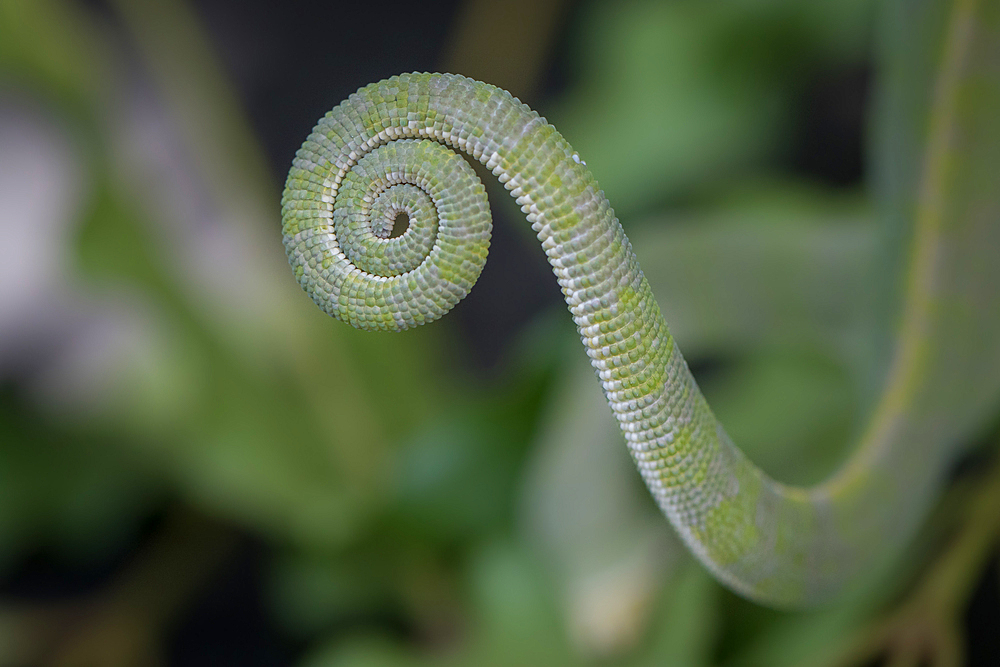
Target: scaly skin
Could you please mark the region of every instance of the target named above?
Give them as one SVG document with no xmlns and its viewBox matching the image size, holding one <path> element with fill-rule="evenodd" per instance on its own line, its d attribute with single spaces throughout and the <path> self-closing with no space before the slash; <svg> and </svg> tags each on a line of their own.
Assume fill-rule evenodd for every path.
<svg viewBox="0 0 1000 667">
<path fill-rule="evenodd" d="M 784 606 L 822 602 L 906 541 L 933 495 L 958 438 L 966 433 L 973 418 L 946 427 L 911 410 L 932 393 L 920 389 L 935 380 L 904 369 L 894 391 L 906 393 L 896 404 L 881 406 L 857 453 L 833 479 L 813 489 L 789 487 L 768 477 L 732 444 L 706 403 L 673 340 L 619 221 L 584 162 L 555 128 L 504 90 L 454 74 L 406 74 L 364 87 L 321 119 L 296 156 L 283 197 L 283 236 L 289 260 L 302 287 L 324 311 L 361 329 L 400 330 L 439 318 L 469 291 L 485 261 L 491 222 L 482 187 L 469 165 L 441 144 L 462 150 L 491 169 L 521 206 L 544 249 L 635 463 L 657 502 L 693 552 L 724 583 L 754 600 Z M 400 238 L 387 238 L 398 211 L 410 213 L 410 227 Z M 918 356 L 935 353 L 926 341 L 934 332 L 914 338 Z"/>
</svg>

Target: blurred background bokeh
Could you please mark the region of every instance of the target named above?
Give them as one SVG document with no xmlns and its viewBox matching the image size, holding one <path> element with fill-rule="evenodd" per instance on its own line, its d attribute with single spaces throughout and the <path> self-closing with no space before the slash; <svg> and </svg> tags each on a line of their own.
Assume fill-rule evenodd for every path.
<svg viewBox="0 0 1000 667">
<path fill-rule="evenodd" d="M 1000 665 L 1000 575 L 989 529 L 970 548 L 959 527 L 988 524 L 1000 506 L 976 503 L 991 451 L 974 448 L 926 528 L 900 560 L 832 607 L 800 614 L 763 609 L 720 588 L 683 550 L 634 473 L 541 250 L 511 199 L 488 177 L 495 227 L 490 259 L 473 293 L 441 322 L 403 334 L 364 334 L 324 316 L 298 288 L 282 252 L 279 201 L 284 173 L 316 119 L 362 85 L 405 71 L 453 71 L 503 86 L 546 116 L 583 155 L 622 220 L 665 314 L 709 401 L 735 441 L 769 472 L 787 482 L 812 483 L 833 471 L 858 433 L 885 371 L 903 252 L 906 184 L 919 165 L 920 132 L 948 2 L 848 0 L 461 0 L 397 3 L 188 0 L 0 0 L 0 665 L 80 667 L 159 665 L 359 666 L 446 665 L 933 665 L 956 644 L 970 665 Z M 963 554 L 950 604 L 919 605 L 921 585 Z"/>
</svg>

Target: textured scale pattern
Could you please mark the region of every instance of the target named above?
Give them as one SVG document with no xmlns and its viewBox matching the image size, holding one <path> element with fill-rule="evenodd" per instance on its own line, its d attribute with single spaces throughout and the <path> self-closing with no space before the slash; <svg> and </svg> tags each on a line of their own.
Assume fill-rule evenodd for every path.
<svg viewBox="0 0 1000 667">
<path fill-rule="evenodd" d="M 826 484 L 810 489 L 788 487 L 769 478 L 733 445 L 712 413 L 673 340 L 630 245 L 610 205 L 580 157 L 554 127 L 504 90 L 454 74 L 406 74 L 364 87 L 321 119 L 296 155 L 283 196 L 283 236 L 289 260 L 302 287 L 324 311 L 361 329 L 403 329 L 432 321 L 445 313 L 469 291 L 485 263 L 491 223 L 482 185 L 456 149 L 485 164 L 517 200 L 542 245 L 636 465 L 656 500 L 687 544 L 722 582 L 754 599 L 779 606 L 822 602 L 885 553 L 871 543 L 901 544 L 922 514 L 939 480 L 944 454 L 929 436 L 921 438 L 919 420 L 903 425 L 899 437 L 864 443 L 850 463 Z M 399 238 L 387 238 L 392 220 L 400 211 L 410 215 L 410 228 Z"/>
</svg>

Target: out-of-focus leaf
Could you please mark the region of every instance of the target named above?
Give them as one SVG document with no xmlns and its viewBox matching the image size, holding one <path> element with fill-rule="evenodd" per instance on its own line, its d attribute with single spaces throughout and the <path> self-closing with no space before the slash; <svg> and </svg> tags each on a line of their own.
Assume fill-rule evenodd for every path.
<svg viewBox="0 0 1000 667">
<path fill-rule="evenodd" d="M 0 86 L 11 85 L 32 90 L 91 122 L 96 121 L 98 96 L 107 90 L 106 54 L 91 17 L 75 3 L 62 0 L 8 0 L 0 4 Z"/>
<path fill-rule="evenodd" d="M 718 210 L 694 216 L 675 216 L 642 226 L 631 235 L 634 248 L 670 328 L 687 359 L 694 360 L 706 355 L 727 356 L 744 350 L 777 347 L 830 354 L 852 364 L 868 357 L 861 354 L 871 306 L 870 280 L 875 240 L 867 212 L 850 198 L 836 199 L 793 189 L 780 190 L 762 185 L 757 195 L 735 197 Z"/>
<path fill-rule="evenodd" d="M 163 469 L 192 502 L 262 530 L 300 542 L 328 544 L 352 539 L 388 498 L 389 443 L 453 401 L 443 398 L 449 390 L 434 367 L 442 351 L 440 329 L 401 337 L 369 336 L 332 325 L 298 290 L 282 262 L 254 262 L 264 241 L 236 227 L 226 238 L 226 247 L 247 250 L 239 269 L 253 278 L 236 285 L 251 308 L 233 317 L 233 306 L 219 300 L 227 291 L 214 289 L 212 272 L 191 265 L 199 256 L 174 245 L 171 216 L 212 215 L 211 211 L 154 206 L 170 200 L 169 192 L 185 185 L 173 175 L 156 171 L 175 167 L 155 145 L 133 157 L 139 164 L 118 164 L 111 174 L 98 174 L 94 196 L 79 234 L 78 252 L 87 290 L 105 294 L 130 292 L 154 328 L 146 371 L 119 377 L 116 394 L 96 411 L 101 422 L 126 431 Z M 213 225 L 185 219 L 179 229 L 188 234 L 186 248 L 206 250 L 204 260 L 213 267 L 219 258 L 211 251 Z M 278 308 L 274 299 L 255 298 L 253 285 L 287 286 L 289 295 Z M 140 118 L 112 124 L 116 133 Z M 266 255 L 281 254 L 268 238 Z M 114 109 L 127 115 L 136 111 L 126 105 Z M 148 171 L 151 178 L 135 178 Z"/>
<path fill-rule="evenodd" d="M 580 82 L 547 114 L 586 160 L 620 216 L 627 220 L 637 211 L 730 174 L 754 160 L 775 153 L 788 120 L 794 88 L 804 74 L 826 63 L 858 62 L 864 57 L 865 35 L 872 4 L 866 0 L 795 3 L 784 0 L 764 2 L 659 2 L 648 0 L 628 3 L 592 5 L 584 18 L 576 60 Z"/>
<path fill-rule="evenodd" d="M 558 623 L 558 615 L 549 589 L 545 585 L 537 564 L 527 557 L 523 548 L 498 542 L 484 546 L 472 560 L 469 572 L 472 598 L 476 607 L 473 618 L 478 627 L 470 656 L 476 664 L 491 665 L 528 664 L 567 664 L 569 655 L 565 634 Z"/>
<path fill-rule="evenodd" d="M 488 529 L 505 520 L 517 462 L 517 452 L 511 448 L 503 432 L 490 431 L 482 424 L 466 417 L 429 424 L 401 446 L 395 464 L 396 475 L 393 485 L 391 514 L 393 523 L 401 534 L 423 535 L 445 542 L 465 538 Z"/>
<path fill-rule="evenodd" d="M 281 554 L 271 569 L 269 591 L 275 615 L 287 632 L 300 637 L 309 637 L 339 622 L 349 622 L 360 617 L 376 615 L 391 602 L 391 586 L 394 573 L 391 560 L 377 550 L 367 549 L 334 554 L 326 553 L 311 554 L 301 552 Z"/>
<path fill-rule="evenodd" d="M 673 570 L 687 558 L 682 546 L 639 483 L 625 449 L 621 433 L 585 355 L 578 350 L 577 358 L 569 364 L 562 382 L 557 383 L 531 458 L 523 495 L 522 522 L 528 539 L 540 549 L 558 586 L 568 633 L 581 654 L 609 657 L 625 654 L 634 649 L 646 630 L 653 607 Z"/>
<path fill-rule="evenodd" d="M 793 484 L 816 484 L 827 478 L 842 460 L 858 421 L 855 400 L 849 376 L 844 367 L 827 358 L 810 355 L 783 355 L 775 354 L 749 356 L 701 384 L 717 417 L 745 453 L 766 471 L 783 482 Z"/>
<path fill-rule="evenodd" d="M 713 664 L 714 645 L 719 631 L 719 587 L 703 569 L 691 559 L 681 570 L 675 584 L 670 587 L 649 634 L 648 646 L 624 664 L 640 667 L 659 665 L 668 665 L 672 667 L 699 667 Z"/>
</svg>

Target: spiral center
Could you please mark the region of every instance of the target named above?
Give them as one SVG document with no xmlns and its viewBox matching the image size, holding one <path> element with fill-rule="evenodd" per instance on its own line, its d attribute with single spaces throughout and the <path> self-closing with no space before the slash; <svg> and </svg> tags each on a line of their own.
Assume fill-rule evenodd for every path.
<svg viewBox="0 0 1000 667">
<path fill-rule="evenodd" d="M 327 312 L 362 329 L 399 330 L 436 320 L 468 293 L 485 263 L 491 227 L 489 208 L 481 182 L 466 161 L 443 145 L 430 140 L 397 139 L 364 153 L 341 177 L 335 191 L 324 185 L 320 199 L 303 200 L 314 221 L 310 227 L 296 222 L 296 243 L 288 252 L 302 283 Z M 322 176 L 325 183 L 337 183 L 337 176 Z M 296 195 L 288 195 L 285 201 L 299 201 Z"/>
<path fill-rule="evenodd" d="M 389 239 L 401 237 L 408 229 L 410 224 L 410 217 L 408 213 L 404 211 L 400 211 L 395 217 L 393 221 L 393 225 L 389 233 L 388 237 Z"/>
</svg>

